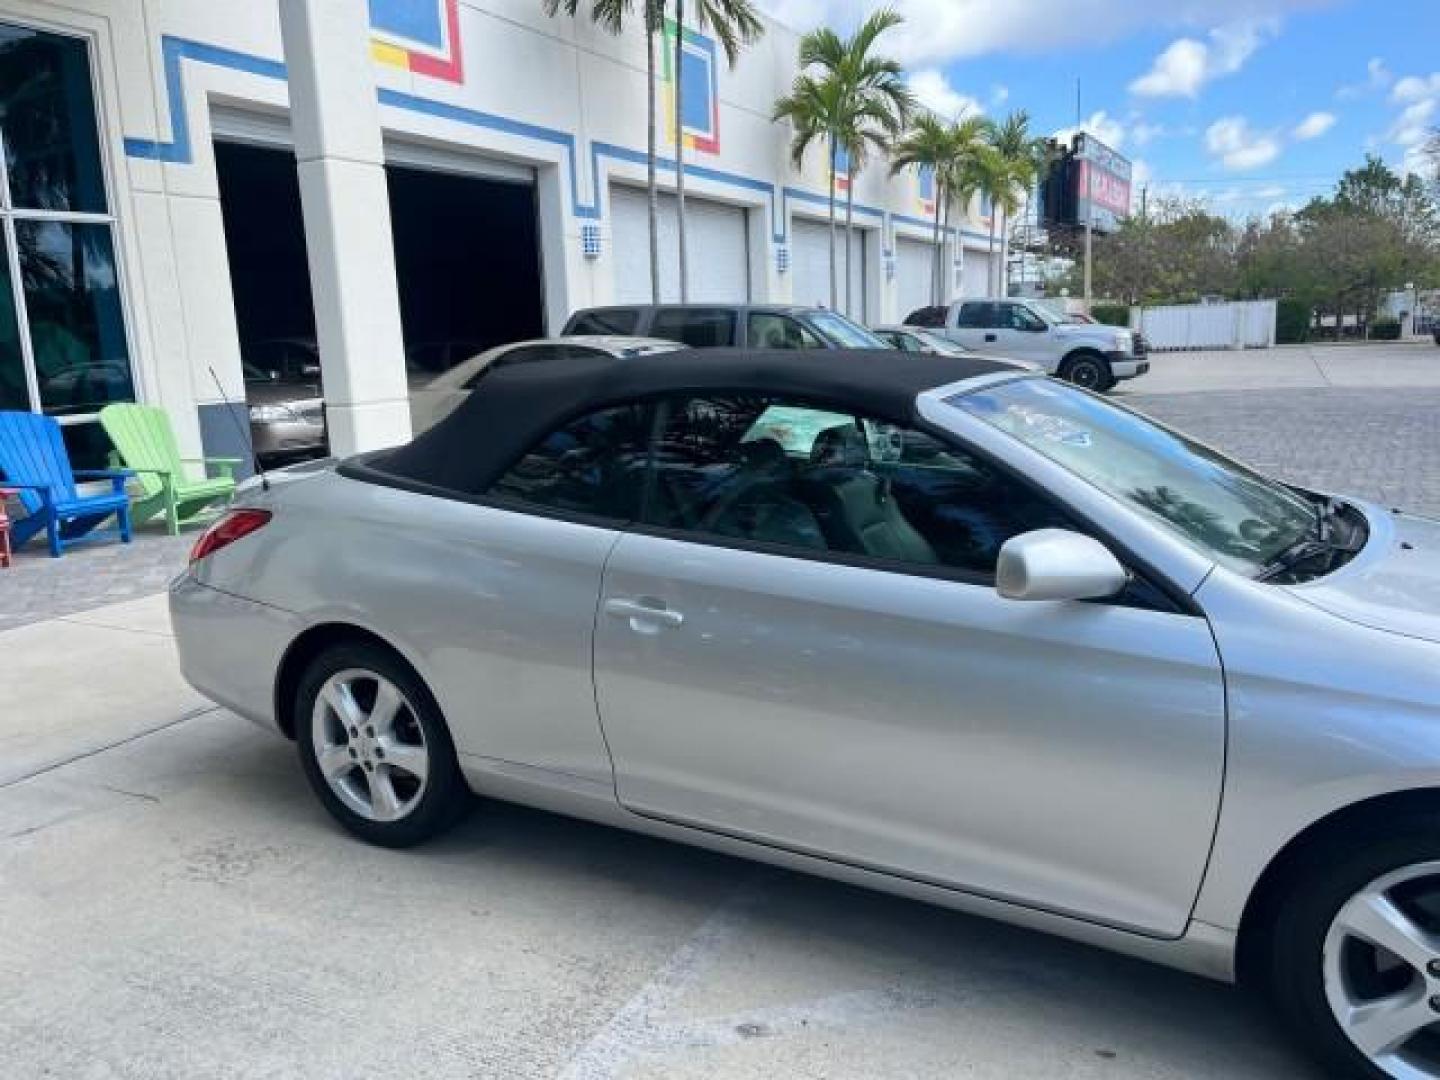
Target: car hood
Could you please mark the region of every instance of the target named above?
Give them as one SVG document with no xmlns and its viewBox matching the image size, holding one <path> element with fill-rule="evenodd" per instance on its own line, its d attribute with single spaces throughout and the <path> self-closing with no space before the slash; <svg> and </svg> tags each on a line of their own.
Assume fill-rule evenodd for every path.
<svg viewBox="0 0 1440 1080">
<path fill-rule="evenodd" d="M 1297 596 L 1330 613 L 1373 628 L 1440 643 L 1440 521 L 1387 510 L 1377 506 L 1360 504 L 1370 522 L 1371 534 L 1364 550 L 1343 568 L 1316 581 L 1287 587 Z"/>
<path fill-rule="evenodd" d="M 1113 340 L 1117 332 L 1129 335 L 1133 332 L 1129 328 L 1095 324 L 1085 324 L 1064 323 L 1055 325 L 1054 332 L 1061 338 L 1080 341 L 1101 341 L 1108 347 Z"/>
</svg>

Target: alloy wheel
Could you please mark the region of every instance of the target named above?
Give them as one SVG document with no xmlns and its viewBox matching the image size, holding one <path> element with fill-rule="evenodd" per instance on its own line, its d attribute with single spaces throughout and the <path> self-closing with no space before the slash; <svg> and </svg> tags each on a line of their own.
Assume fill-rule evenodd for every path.
<svg viewBox="0 0 1440 1080">
<path fill-rule="evenodd" d="M 1386 874 L 1356 893 L 1336 914 L 1325 939 L 1323 955 L 1325 997 L 1340 1028 L 1349 1040 L 1382 1073 L 1397 1080 L 1434 1080 L 1440 1076 L 1440 862 L 1424 862 Z"/>
<path fill-rule="evenodd" d="M 376 673 L 360 669 L 348 669 L 334 674 L 325 682 L 315 700 L 311 729 L 315 761 L 333 793 L 352 811 L 371 822 L 395 822 L 407 817 L 425 794 L 430 771 L 430 755 L 421 725 L 409 701 L 394 683 Z"/>
<path fill-rule="evenodd" d="M 1099 389 L 1103 384 L 1104 378 L 1099 365 L 1091 360 L 1081 359 L 1073 363 L 1068 373 L 1068 378 L 1072 383 L 1085 389 L 1094 390 Z"/>
</svg>

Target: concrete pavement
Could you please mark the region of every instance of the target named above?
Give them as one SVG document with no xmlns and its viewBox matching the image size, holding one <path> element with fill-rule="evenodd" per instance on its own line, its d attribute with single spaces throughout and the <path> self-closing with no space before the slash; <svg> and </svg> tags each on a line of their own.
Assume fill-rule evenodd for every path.
<svg viewBox="0 0 1440 1080">
<path fill-rule="evenodd" d="M 385 852 L 353 841 L 333 827 L 303 782 L 292 746 L 198 700 L 177 677 L 160 597 L 0 633 L 8 673 L 47 671 L 48 693 L 7 698 L 0 735 L 7 771 L 0 783 L 0 1032 L 5 1077 L 196 1078 L 566 1077 L 570 1080 L 695 1077 L 1224 1077 L 1228 1080 L 1313 1076 L 1246 998 L 1234 990 L 1079 946 L 921 905 L 536 812 L 487 803 L 443 841 L 412 852 Z"/>
<path fill-rule="evenodd" d="M 1284 346 L 1263 350 L 1234 350 L 1154 353 L 1150 358 L 1152 367 L 1146 375 L 1120 385 L 1121 396 L 1268 389 L 1368 388 L 1373 389 L 1416 387 L 1440 388 L 1440 348 L 1428 341 L 1413 343 L 1325 344 Z"/>
</svg>

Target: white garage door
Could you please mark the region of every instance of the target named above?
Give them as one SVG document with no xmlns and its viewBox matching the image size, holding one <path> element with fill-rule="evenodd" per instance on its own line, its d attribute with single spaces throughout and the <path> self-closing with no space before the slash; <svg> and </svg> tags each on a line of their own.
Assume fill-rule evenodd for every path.
<svg viewBox="0 0 1440 1080">
<path fill-rule="evenodd" d="M 790 241 L 793 302 L 800 305 L 830 307 L 829 222 L 795 218 L 792 222 Z M 844 225 L 837 222 L 836 246 L 839 263 L 837 274 L 837 309 L 862 322 L 867 321 L 867 262 L 865 254 L 869 241 L 868 230 L 857 228 L 853 230 L 847 267 Z M 845 273 L 850 273 L 851 297 L 851 311 L 845 312 Z"/>
<path fill-rule="evenodd" d="M 979 297 L 988 296 L 990 285 L 988 275 L 989 260 L 988 251 L 967 247 L 964 252 L 964 263 L 962 271 L 962 294 L 967 297 Z"/>
<path fill-rule="evenodd" d="M 829 246 L 829 227 L 827 222 L 796 218 L 792 222 L 790 241 L 791 254 L 792 300 L 798 305 L 830 307 Z M 851 311 L 845 312 L 845 276 L 847 265 L 843 224 L 837 223 L 836 247 L 839 264 L 837 278 L 837 309 L 862 322 L 867 321 L 867 261 L 865 257 L 869 230 L 853 229 L 848 266 L 851 282 Z"/>
<path fill-rule="evenodd" d="M 686 206 L 691 302 L 744 302 L 750 299 L 747 213 L 745 209 L 687 195 Z M 611 236 L 615 273 L 615 298 L 617 303 L 647 303 L 651 302 L 647 194 L 644 189 L 618 185 L 611 188 Z M 679 301 L 678 244 L 675 197 L 661 192 L 659 207 L 660 280 L 663 302 Z"/>
<path fill-rule="evenodd" d="M 896 274 L 899 318 L 903 319 L 916 310 L 933 304 L 934 256 L 934 244 L 897 237 L 896 252 Z"/>
</svg>

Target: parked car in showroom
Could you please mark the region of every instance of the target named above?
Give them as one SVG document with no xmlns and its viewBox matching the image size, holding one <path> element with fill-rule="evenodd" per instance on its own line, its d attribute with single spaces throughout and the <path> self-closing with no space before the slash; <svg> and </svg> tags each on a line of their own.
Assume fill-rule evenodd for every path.
<svg viewBox="0 0 1440 1080">
<path fill-rule="evenodd" d="M 973 351 L 1032 361 L 1049 373 L 1088 389 L 1102 391 L 1112 388 L 1119 381 L 1144 375 L 1150 368 L 1144 343 L 1129 329 L 1101 325 L 1069 323 L 1042 304 L 1025 299 L 960 299 L 950 304 L 919 309 L 905 318 L 905 324 L 932 331 Z"/>
<path fill-rule="evenodd" d="M 491 372 L 454 414 L 405 447 L 291 469 L 244 488 L 231 512 L 204 534 L 169 597 L 183 674 L 204 695 L 292 740 L 316 796 L 345 828 L 379 845 L 408 846 L 437 834 L 480 793 L 800 869 L 1053 932 L 1204 975 L 1266 987 L 1299 1040 L 1346 1076 L 1440 1076 L 1440 522 L 1271 480 L 1176 432 L 1073 386 L 987 360 L 875 351 L 841 364 L 818 352 L 713 351 L 510 365 Z"/>
<path fill-rule="evenodd" d="M 422 386 L 410 389 L 411 431 L 417 435 L 432 427 L 465 400 L 481 379 L 497 369 L 524 364 L 546 363 L 558 360 L 633 357 L 680 350 L 685 346 L 669 340 L 635 337 L 581 335 L 577 336 L 516 342 L 495 347 L 472 356 Z"/>
<path fill-rule="evenodd" d="M 302 375 L 297 367 L 288 375 L 274 369 L 264 369 L 247 361 L 242 363 L 253 453 L 265 468 L 294 462 L 307 457 L 322 456 L 327 452 L 327 438 L 323 396 L 319 379 L 317 355 L 314 375 Z"/>
<path fill-rule="evenodd" d="M 677 341 L 693 348 L 742 348 L 782 350 L 872 349 L 888 347 L 870 331 L 835 312 L 824 309 L 791 305 L 697 303 L 660 305 L 622 305 L 578 310 L 566 324 L 564 335 L 637 335 Z"/>
</svg>

